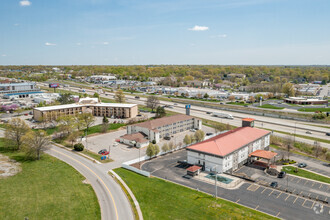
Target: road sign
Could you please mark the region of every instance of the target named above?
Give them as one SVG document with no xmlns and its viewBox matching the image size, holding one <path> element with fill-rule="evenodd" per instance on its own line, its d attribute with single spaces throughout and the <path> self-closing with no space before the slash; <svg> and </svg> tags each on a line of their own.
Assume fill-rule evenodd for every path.
<svg viewBox="0 0 330 220">
<path fill-rule="evenodd" d="M 191 107 L 190 103 L 189 105 L 188 103 L 185 107 L 186 109 L 190 109 Z"/>
</svg>

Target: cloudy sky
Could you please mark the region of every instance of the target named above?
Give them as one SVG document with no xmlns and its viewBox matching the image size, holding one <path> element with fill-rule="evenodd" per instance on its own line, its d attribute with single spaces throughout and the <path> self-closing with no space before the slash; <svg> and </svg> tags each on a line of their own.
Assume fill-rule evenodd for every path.
<svg viewBox="0 0 330 220">
<path fill-rule="evenodd" d="M 330 64 L 330 0 L 324 0 L 156 0 L 20 0 L 0 0 L 0 66 L 9 64 L 22 65 L 28 64 L 37 65 L 105 64 L 112 65 L 157 64 L 212 64 L 229 65 L 233 64 L 252 65 L 291 65 Z"/>
</svg>

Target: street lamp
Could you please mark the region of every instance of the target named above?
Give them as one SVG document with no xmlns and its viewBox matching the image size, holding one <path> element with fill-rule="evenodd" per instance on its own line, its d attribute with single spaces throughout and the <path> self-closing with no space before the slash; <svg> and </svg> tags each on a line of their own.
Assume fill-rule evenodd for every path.
<svg viewBox="0 0 330 220">
<path fill-rule="evenodd" d="M 217 200 L 217 169 L 218 165 L 215 165 L 212 169 L 212 171 L 214 167 L 215 169 L 215 197 Z"/>
</svg>

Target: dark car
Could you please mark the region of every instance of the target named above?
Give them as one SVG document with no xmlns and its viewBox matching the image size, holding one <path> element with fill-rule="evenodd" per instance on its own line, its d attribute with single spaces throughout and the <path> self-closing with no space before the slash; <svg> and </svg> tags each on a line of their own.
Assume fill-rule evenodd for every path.
<svg viewBox="0 0 330 220">
<path fill-rule="evenodd" d="M 166 140 L 170 140 L 172 138 L 168 136 L 165 136 L 164 139 Z"/>
<path fill-rule="evenodd" d="M 214 134 L 212 133 L 206 133 L 206 136 L 210 136 Z"/>
<path fill-rule="evenodd" d="M 206 112 L 206 114 L 211 114 L 213 112 Z"/>
<path fill-rule="evenodd" d="M 272 182 L 270 185 L 271 187 L 276 188 L 278 185 L 278 183 L 276 182 Z"/>
<path fill-rule="evenodd" d="M 99 151 L 98 154 L 102 154 L 108 150 L 105 149 L 103 149 Z"/>
<path fill-rule="evenodd" d="M 299 168 L 303 168 L 307 166 L 307 164 L 305 163 L 299 163 L 298 166 Z"/>
<path fill-rule="evenodd" d="M 282 171 L 278 174 L 278 178 L 284 178 L 286 176 L 286 172 Z"/>
<path fill-rule="evenodd" d="M 135 96 L 135 99 L 140 99 L 140 97 L 139 96 Z"/>
<path fill-rule="evenodd" d="M 326 135 L 329 136 L 330 136 L 330 132 L 327 132 Z"/>
</svg>

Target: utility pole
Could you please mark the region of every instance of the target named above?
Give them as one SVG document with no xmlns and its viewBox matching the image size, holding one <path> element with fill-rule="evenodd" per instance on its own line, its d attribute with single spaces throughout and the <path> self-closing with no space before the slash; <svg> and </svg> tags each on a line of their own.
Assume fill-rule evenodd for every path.
<svg viewBox="0 0 330 220">
<path fill-rule="evenodd" d="M 141 163 L 140 155 L 140 151 L 141 147 L 139 147 L 139 168 L 141 171 L 141 166 L 140 161 Z"/>
<path fill-rule="evenodd" d="M 86 145 L 86 150 L 88 150 L 87 136 L 87 128 L 85 131 Z"/>
</svg>

